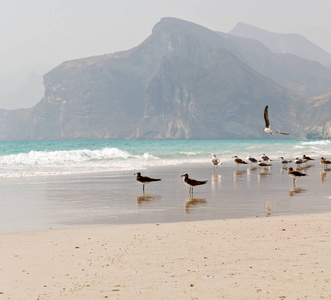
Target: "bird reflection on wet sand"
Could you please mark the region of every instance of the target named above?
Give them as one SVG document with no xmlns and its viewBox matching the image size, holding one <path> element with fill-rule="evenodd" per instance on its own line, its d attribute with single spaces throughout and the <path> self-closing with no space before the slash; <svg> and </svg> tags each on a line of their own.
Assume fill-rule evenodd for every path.
<svg viewBox="0 0 331 300">
<path fill-rule="evenodd" d="M 234 181 L 236 181 L 241 180 L 244 174 L 247 174 L 247 171 L 245 170 L 236 170 L 234 173 Z"/>
<path fill-rule="evenodd" d="M 219 173 L 217 172 L 211 176 L 211 182 L 212 188 L 214 191 L 216 187 L 217 188 L 221 181 L 221 175 L 217 174 Z"/>
<path fill-rule="evenodd" d="M 153 200 L 157 200 L 161 198 L 161 196 L 157 195 L 148 194 L 144 193 L 145 194 L 139 195 L 137 197 L 137 202 L 138 206 L 142 206 L 145 203 L 149 203 L 153 201 Z"/>
<path fill-rule="evenodd" d="M 266 213 L 266 217 L 270 217 L 272 213 L 272 202 L 270 201 L 266 201 L 265 204 Z"/>
<path fill-rule="evenodd" d="M 292 188 L 289 191 L 289 196 L 294 196 L 294 195 L 306 192 L 306 190 L 300 187 L 296 187 L 295 183 Z"/>
<path fill-rule="evenodd" d="M 311 164 L 306 164 L 308 165 L 300 166 L 296 167 L 296 170 L 304 171 L 309 169 L 310 168 L 314 166 Z"/>
<path fill-rule="evenodd" d="M 199 205 L 201 204 L 205 204 L 206 202 L 205 198 L 190 198 L 186 199 L 184 207 L 185 211 L 185 213 L 190 213 L 190 208 L 193 208 L 191 207 Z"/>
<path fill-rule="evenodd" d="M 327 169 L 322 169 L 320 173 L 321 181 L 323 183 L 325 182 L 326 178 L 327 172 L 331 171 L 331 168 L 325 168 Z"/>
<path fill-rule="evenodd" d="M 280 169 L 280 173 L 283 174 L 285 171 L 287 173 L 289 167 L 283 167 Z"/>
<path fill-rule="evenodd" d="M 262 169 L 261 167 L 260 173 L 258 175 L 258 181 L 259 181 L 266 176 L 270 175 L 271 173 L 270 174 L 270 169 L 267 167 L 263 167 Z"/>
<path fill-rule="evenodd" d="M 253 166 L 252 166 L 246 171 L 249 172 L 255 172 L 257 169 L 257 167 Z"/>
</svg>

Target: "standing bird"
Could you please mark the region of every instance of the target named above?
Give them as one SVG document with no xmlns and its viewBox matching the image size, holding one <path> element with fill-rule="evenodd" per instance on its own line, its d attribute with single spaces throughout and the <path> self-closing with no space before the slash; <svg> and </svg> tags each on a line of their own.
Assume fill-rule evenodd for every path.
<svg viewBox="0 0 331 300">
<path fill-rule="evenodd" d="M 314 160 L 315 159 L 313 159 L 308 156 L 307 157 L 304 153 L 303 158 L 303 160 L 306 162 Z"/>
<path fill-rule="evenodd" d="M 267 163 L 260 160 L 258 163 L 259 166 L 262 167 L 268 167 L 273 165 L 268 163 Z"/>
<path fill-rule="evenodd" d="M 293 185 L 295 185 L 295 183 L 296 179 L 304 176 L 307 176 L 307 174 L 302 173 L 298 171 L 294 171 L 292 167 L 291 166 L 288 170 L 288 175 L 292 177 L 293 179 Z"/>
<path fill-rule="evenodd" d="M 281 161 L 282 159 L 282 164 L 285 165 L 292 162 L 292 160 L 288 160 L 283 158 L 285 157 L 280 157 Z"/>
<path fill-rule="evenodd" d="M 268 156 L 263 153 L 264 154 L 260 154 L 260 159 L 265 162 L 267 161 L 271 161 L 271 160 Z"/>
<path fill-rule="evenodd" d="M 239 156 L 233 156 L 235 163 L 236 161 L 237 167 L 238 168 L 240 164 L 246 164 L 248 163 L 244 161 L 241 159 L 237 157 Z"/>
<path fill-rule="evenodd" d="M 289 133 L 285 133 L 278 131 L 270 129 L 270 124 L 268 116 L 268 104 L 265 108 L 264 112 L 265 128 L 261 129 L 264 131 L 268 133 L 273 134 L 273 132 L 278 133 L 284 135 L 289 135 Z"/>
<path fill-rule="evenodd" d="M 143 184 L 143 192 L 144 194 L 144 189 L 146 184 L 148 184 L 152 182 L 159 181 L 161 181 L 161 179 L 156 179 L 145 176 L 141 176 L 141 173 L 139 172 L 135 173 L 137 174 L 133 174 L 136 175 L 136 179 L 139 183 Z"/>
<path fill-rule="evenodd" d="M 206 184 L 208 181 L 209 180 L 201 181 L 196 180 L 189 178 L 189 177 L 187 173 L 184 174 L 180 176 L 183 177 L 184 177 L 183 180 L 184 184 L 190 187 L 189 191 L 190 195 L 194 196 L 193 195 L 193 187 Z"/>
<path fill-rule="evenodd" d="M 255 163 L 259 162 L 254 158 L 249 155 L 247 158 L 249 161 L 251 166 L 254 162 Z"/>
<path fill-rule="evenodd" d="M 327 165 L 331 164 L 331 161 L 327 160 L 323 157 L 321 157 L 320 160 L 321 165 L 324 166 L 324 169 L 328 168 L 327 167 Z"/>
<path fill-rule="evenodd" d="M 299 165 L 299 166 L 305 162 L 305 161 L 299 158 L 296 158 L 295 160 L 295 164 Z"/>
<path fill-rule="evenodd" d="M 220 159 L 215 156 L 217 155 L 213 154 L 212 154 L 211 158 L 211 162 L 213 165 L 215 170 L 215 166 L 217 168 L 220 163 Z"/>
</svg>

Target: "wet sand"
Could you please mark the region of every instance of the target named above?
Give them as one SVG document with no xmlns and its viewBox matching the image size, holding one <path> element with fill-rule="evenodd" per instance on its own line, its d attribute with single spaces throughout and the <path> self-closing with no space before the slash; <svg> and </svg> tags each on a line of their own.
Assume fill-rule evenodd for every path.
<svg viewBox="0 0 331 300">
<path fill-rule="evenodd" d="M 26 178 L 2 179 L 0 183 L 2 208 L 0 222 L 0 233 L 70 228 L 128 224 L 179 222 L 226 219 L 230 218 L 265 217 L 285 215 L 331 212 L 331 172 L 322 170 L 319 163 L 310 164 L 304 171 L 308 176 L 298 179 L 295 188 L 290 178 L 279 162 L 272 162 L 273 166 L 267 170 L 259 167 L 240 166 L 238 170 L 233 162 L 219 166 L 218 172 L 214 172 L 212 164 L 200 165 L 182 165 L 171 167 L 138 170 L 144 175 L 162 179 L 162 181 L 149 184 L 145 189 L 145 194 L 142 193 L 142 185 L 135 181 L 134 171 L 112 172 L 96 174 Z M 188 187 L 184 185 L 181 177 L 182 173 L 188 173 L 193 179 L 208 180 L 206 185 L 195 188 L 193 197 L 189 196 Z"/>
<path fill-rule="evenodd" d="M 236 219 L 175 223 L 128 225 L 73 229 L 4 234 L 0 234 L 0 299 L 173 299 L 331 299 L 331 214 L 317 214 L 313 215 L 287 216 L 264 218 Z"/>
<path fill-rule="evenodd" d="M 317 163 L 304 171 L 309 175 L 298 180 L 295 187 L 281 164 L 274 163 L 271 169 L 241 167 L 237 170 L 232 164 L 222 166 L 214 174 L 212 166 L 183 166 L 160 169 L 141 170 L 144 175 L 163 178 L 161 182 L 146 186 L 146 193 L 142 195 L 142 186 L 136 182 L 132 172 L 128 172 L 45 178 L 26 178 L 6 180 L 0 183 L 2 192 L 2 210 L 0 242 L 0 299 L 224 299 L 331 299 L 331 198 L 330 171 L 324 172 Z M 194 189 L 194 196 L 190 197 L 179 175 L 186 172 L 195 179 L 210 181 L 205 185 Z"/>
</svg>

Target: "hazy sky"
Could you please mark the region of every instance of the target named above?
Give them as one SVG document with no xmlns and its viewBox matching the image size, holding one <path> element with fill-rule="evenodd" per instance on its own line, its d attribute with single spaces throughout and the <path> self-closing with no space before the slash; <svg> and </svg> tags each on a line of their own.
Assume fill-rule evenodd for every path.
<svg viewBox="0 0 331 300">
<path fill-rule="evenodd" d="M 330 0 L 192 0 L 79 0 L 0 0 L 0 90 L 10 90 L 16 75 L 18 84 L 24 75 L 34 70 L 39 75 L 48 71 L 62 62 L 68 60 L 114 52 L 129 49 L 139 44 L 150 35 L 153 27 L 162 17 L 176 17 L 199 24 L 216 31 L 228 32 L 240 21 L 269 31 L 283 33 L 297 33 L 304 36 L 327 51 L 331 53 L 331 20 L 330 16 L 331 4 Z M 4 95 L 0 93 L 0 108 L 9 107 L 5 102 Z M 37 103 L 40 99 L 31 99 L 31 103 Z M 28 107 L 30 103 L 26 102 L 23 106 Z M 11 105 L 15 107 L 13 99 Z"/>
</svg>

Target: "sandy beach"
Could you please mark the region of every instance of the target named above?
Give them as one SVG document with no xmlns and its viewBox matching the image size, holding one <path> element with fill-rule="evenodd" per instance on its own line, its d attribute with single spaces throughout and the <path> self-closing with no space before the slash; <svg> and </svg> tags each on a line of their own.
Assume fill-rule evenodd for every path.
<svg viewBox="0 0 331 300">
<path fill-rule="evenodd" d="M 0 299 L 192 299 L 331 299 L 331 213 L 310 215 L 282 216 L 267 218 L 234 219 L 175 223 L 128 225 L 1 234 L 0 239 L 1 254 L 0 259 Z"/>
<path fill-rule="evenodd" d="M 133 171 L 113 172 L 94 174 L 80 174 L 74 175 L 8 179 L 0 181 L 2 207 L 0 221 L 0 234 L 5 233 L 54 229 L 68 229 L 80 227 L 139 224 L 146 223 L 168 223 L 228 219 L 264 217 L 286 215 L 311 214 L 331 212 L 330 171 L 323 173 L 321 168 L 317 163 L 305 170 L 308 176 L 298 179 L 295 188 L 292 183 L 292 179 L 282 167 L 281 162 L 273 162 L 273 166 L 266 169 L 254 166 L 241 166 L 238 170 L 233 162 L 223 165 L 214 173 L 211 164 L 183 165 L 170 167 L 142 170 L 142 174 L 156 178 L 162 178 L 162 181 L 146 185 L 145 194 L 142 193 L 142 185 L 137 183 Z M 181 174 L 188 173 L 192 179 L 208 180 L 207 184 L 194 189 L 194 197 L 189 196 L 189 188 L 183 184 Z"/>
</svg>

